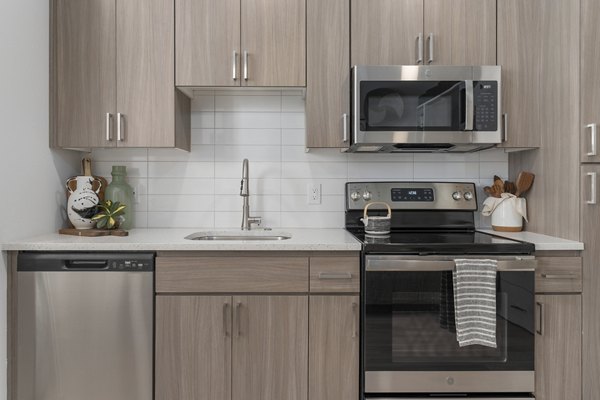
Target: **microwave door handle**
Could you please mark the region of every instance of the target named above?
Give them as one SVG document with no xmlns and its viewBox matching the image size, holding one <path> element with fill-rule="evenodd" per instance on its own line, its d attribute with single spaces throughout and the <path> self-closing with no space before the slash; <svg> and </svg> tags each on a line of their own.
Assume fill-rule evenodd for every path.
<svg viewBox="0 0 600 400">
<path fill-rule="evenodd" d="M 474 89 L 472 80 L 466 80 L 465 83 L 465 131 L 473 131 L 474 113 Z"/>
</svg>

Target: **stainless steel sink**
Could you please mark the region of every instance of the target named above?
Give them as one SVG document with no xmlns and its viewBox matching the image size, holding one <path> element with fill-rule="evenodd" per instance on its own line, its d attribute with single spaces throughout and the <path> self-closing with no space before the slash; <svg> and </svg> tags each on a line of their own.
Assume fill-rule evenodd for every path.
<svg viewBox="0 0 600 400">
<path fill-rule="evenodd" d="M 263 231 L 253 233 L 251 232 L 228 232 L 224 233 L 208 232 L 197 232 L 185 237 L 185 239 L 192 240 L 215 241 L 278 241 L 291 239 L 291 235 L 268 232 Z"/>
</svg>

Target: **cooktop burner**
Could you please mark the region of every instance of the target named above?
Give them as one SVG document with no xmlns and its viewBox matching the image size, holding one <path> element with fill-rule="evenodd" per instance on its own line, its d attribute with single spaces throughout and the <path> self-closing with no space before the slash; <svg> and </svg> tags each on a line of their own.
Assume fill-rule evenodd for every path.
<svg viewBox="0 0 600 400">
<path fill-rule="evenodd" d="M 362 242 L 365 253 L 409 254 L 432 255 L 436 254 L 479 255 L 518 254 L 529 255 L 534 253 L 534 244 L 504 238 L 476 231 L 473 214 L 478 208 L 475 183 L 429 182 L 352 182 L 346 184 L 346 229 Z M 368 216 L 388 216 L 388 204 L 392 210 L 389 222 L 391 234 L 383 235 L 365 235 L 363 221 L 365 217 L 364 207 L 369 203 Z"/>
</svg>

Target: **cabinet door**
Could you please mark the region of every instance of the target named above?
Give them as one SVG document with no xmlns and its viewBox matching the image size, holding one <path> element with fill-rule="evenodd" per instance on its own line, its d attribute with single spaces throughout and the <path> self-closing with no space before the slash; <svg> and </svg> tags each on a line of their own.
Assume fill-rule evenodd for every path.
<svg viewBox="0 0 600 400">
<path fill-rule="evenodd" d="M 115 35 L 115 0 L 57 0 L 53 2 L 52 75 L 52 91 L 53 145 L 66 148 L 110 147 L 115 145 L 113 133 L 110 129 L 113 125 L 116 106 Z"/>
<path fill-rule="evenodd" d="M 175 0 L 176 52 L 176 86 L 240 86 L 240 0 Z"/>
<path fill-rule="evenodd" d="M 537 400 L 576 400 L 581 399 L 581 313 L 581 295 L 536 295 L 538 321 L 535 352 L 536 356 L 535 367 L 536 386 L 535 395 Z M 593 397 L 583 397 L 587 399 Z"/>
<path fill-rule="evenodd" d="M 591 165 L 581 166 L 581 204 L 580 208 L 581 228 L 580 240 L 584 243 L 585 249 L 583 253 L 583 345 L 585 351 L 583 355 L 583 399 L 600 399 L 600 382 L 598 378 L 600 374 L 600 319 L 598 315 L 600 308 L 600 256 L 600 243 L 598 239 L 598 221 L 600 221 L 600 173 L 600 165 Z"/>
<path fill-rule="evenodd" d="M 231 296 L 156 296 L 156 329 L 155 392 L 156 400 L 231 400 Z"/>
<path fill-rule="evenodd" d="M 306 101 L 306 147 L 328 147 L 341 148 L 348 147 L 348 141 L 344 142 L 344 136 L 349 140 L 350 74 L 350 8 L 348 0 L 307 0 L 307 78 Z"/>
<path fill-rule="evenodd" d="M 242 53 L 247 51 L 247 57 L 242 54 L 242 86 L 279 86 L 290 87 L 306 85 L 306 5 L 305 0 L 243 0 L 242 5 L 241 35 Z"/>
<path fill-rule="evenodd" d="M 596 130 L 596 135 L 600 135 L 600 74 L 598 74 L 598 67 L 600 63 L 600 28 L 598 21 L 598 15 L 600 15 L 600 3 L 596 0 L 581 0 L 581 98 L 581 125 L 580 130 L 582 131 L 581 150 L 581 162 L 600 162 L 600 137 L 596 136 L 595 138 L 596 149 L 592 149 L 591 137 L 592 133 L 592 128 Z M 596 392 L 600 397 L 600 391 Z"/>
<path fill-rule="evenodd" d="M 351 65 L 363 64 L 374 65 L 406 65 L 417 64 L 419 46 L 418 35 L 423 33 L 423 0 L 351 0 Z"/>
<path fill-rule="evenodd" d="M 309 361 L 309 400 L 342 400 L 359 398 L 359 327 L 359 296 L 310 296 Z"/>
<path fill-rule="evenodd" d="M 233 301 L 234 312 L 233 349 L 233 359 L 232 400 L 306 400 L 308 388 L 308 296 L 234 296 Z"/>
<path fill-rule="evenodd" d="M 452 65 L 496 65 L 496 0 L 425 0 L 424 15 L 425 64 Z"/>
<path fill-rule="evenodd" d="M 121 139 L 117 145 L 123 147 L 175 147 L 175 131 L 174 36 L 174 8 L 172 0 L 118 0 L 117 8 L 117 112 L 122 114 L 121 121 L 116 123 L 121 125 Z"/>
<path fill-rule="evenodd" d="M 553 161 L 557 159 L 577 159 L 578 143 L 577 137 L 579 114 L 579 64 L 573 60 L 579 60 L 579 0 L 552 1 L 542 0 L 503 0 L 498 2 L 498 41 L 497 45 L 498 65 L 502 65 L 502 110 L 508 116 L 505 147 L 527 148 L 539 147 L 544 136 L 544 144 L 557 154 L 550 159 L 560 168 L 560 164 Z"/>
</svg>

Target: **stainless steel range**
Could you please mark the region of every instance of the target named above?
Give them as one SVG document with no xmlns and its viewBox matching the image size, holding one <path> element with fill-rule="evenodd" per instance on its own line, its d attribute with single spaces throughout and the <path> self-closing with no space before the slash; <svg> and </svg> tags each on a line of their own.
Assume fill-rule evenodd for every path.
<svg viewBox="0 0 600 400">
<path fill-rule="evenodd" d="M 475 398 L 531 399 L 534 389 L 534 334 L 536 329 L 534 314 L 534 248 L 531 244 L 502 238 L 475 231 L 474 213 L 477 209 L 476 189 L 474 183 L 404 182 L 361 182 L 346 184 L 346 228 L 363 243 L 362 298 L 362 386 L 363 398 L 383 399 L 398 395 L 444 398 L 453 398 L 457 395 Z M 452 272 L 457 258 L 493 259 L 497 261 L 496 290 L 496 348 L 477 345 L 459 347 L 454 320 L 454 298 L 452 290 Z M 391 233 L 387 235 L 365 235 L 361 219 L 365 204 L 378 201 L 388 203 L 392 209 Z M 379 214 L 386 215 L 388 209 L 380 205 Z M 369 210 L 377 210 L 375 203 Z"/>
</svg>

